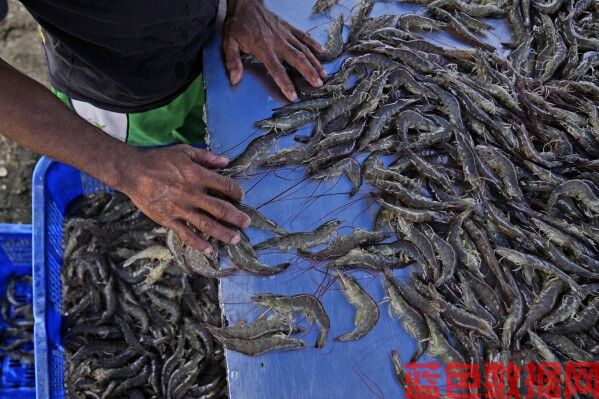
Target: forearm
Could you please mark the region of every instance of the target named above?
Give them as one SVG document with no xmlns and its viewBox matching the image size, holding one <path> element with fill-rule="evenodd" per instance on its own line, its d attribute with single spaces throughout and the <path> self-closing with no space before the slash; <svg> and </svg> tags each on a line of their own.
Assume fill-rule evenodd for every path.
<svg viewBox="0 0 599 399">
<path fill-rule="evenodd" d="M 263 0 L 227 0 L 226 2 L 228 11 L 232 10 L 235 6 L 240 5 L 252 3 L 258 3 L 262 4 Z"/>
<path fill-rule="evenodd" d="M 121 165 L 137 151 L 133 148 L 111 137 L 70 110 L 44 87 L 0 60 L 0 133 L 35 152 L 74 166 L 114 187 L 119 186 Z"/>
</svg>

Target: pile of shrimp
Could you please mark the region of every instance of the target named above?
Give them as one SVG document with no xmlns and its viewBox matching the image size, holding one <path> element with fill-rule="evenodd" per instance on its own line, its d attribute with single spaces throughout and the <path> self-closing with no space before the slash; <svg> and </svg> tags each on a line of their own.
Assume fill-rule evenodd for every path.
<svg viewBox="0 0 599 399">
<path fill-rule="evenodd" d="M 318 262 L 322 270 L 333 277 L 355 311 L 355 329 L 335 338 L 339 341 L 360 340 L 378 323 L 380 308 L 352 275 L 357 270 L 379 275 L 386 291 L 388 307 L 418 344 L 410 361 L 417 362 L 425 352 L 446 363 L 481 364 L 487 361 L 536 362 L 594 361 L 599 354 L 599 162 L 598 74 L 593 68 L 599 64 L 599 32 L 596 28 L 597 4 L 589 1 L 506 1 L 416 0 L 424 13 L 370 17 L 375 1 L 361 0 L 346 19 L 343 15 L 331 22 L 323 63 L 340 58 L 344 60 L 322 87 L 314 88 L 295 75 L 300 101 L 275 109 L 272 116 L 255 124 L 264 131 L 222 172 L 235 177 L 288 168 L 305 170 L 305 179 L 318 182 L 347 178 L 353 187 L 347 197 L 361 193 L 379 210 L 370 230 L 356 229 L 344 236 L 337 231 L 342 221 L 332 219 L 310 232 L 289 232 L 258 210 L 240 205 L 252 218 L 254 226 L 273 234 L 273 238 L 254 244 L 245 235 L 239 244 L 223 247 L 230 260 L 242 272 L 265 276 L 281 273 L 294 265 L 267 266 L 258 259 L 265 249 L 296 253 L 299 257 Z M 290 337 L 300 329 L 292 322 L 297 315 L 320 326 L 316 347 L 324 347 L 330 323 L 324 305 L 312 294 L 289 296 L 270 293 L 255 296 L 252 301 L 274 315 L 251 324 L 212 329 L 224 346 L 248 354 L 306 347 L 303 341 Z M 507 18 L 515 39 L 500 51 L 484 40 L 492 28 L 489 18 Z M 426 38 L 429 31 L 444 31 L 471 47 L 459 49 L 434 43 Z M 399 353 L 394 351 L 390 363 L 402 384 L 406 382 Z M 295 135 L 292 147 L 281 146 L 282 140 L 310 123 L 313 127 L 310 135 Z M 318 0 L 313 12 L 326 12 L 338 2 Z M 398 268 L 410 268 L 410 279 L 404 282 L 392 273 Z M 253 333 L 238 335 L 245 327 Z"/>
</svg>

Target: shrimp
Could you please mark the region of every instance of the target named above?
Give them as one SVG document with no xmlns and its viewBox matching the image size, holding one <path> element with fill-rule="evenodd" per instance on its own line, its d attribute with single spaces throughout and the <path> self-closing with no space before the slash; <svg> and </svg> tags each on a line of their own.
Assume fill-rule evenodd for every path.
<svg viewBox="0 0 599 399">
<path fill-rule="evenodd" d="M 589 181 L 573 179 L 563 183 L 554 189 L 548 202 L 548 206 L 552 208 L 561 196 L 571 197 L 576 199 L 583 203 L 587 207 L 595 214 L 599 214 L 599 199 L 595 193 L 597 188 Z"/>
<path fill-rule="evenodd" d="M 316 322 L 320 328 L 320 330 L 315 347 L 320 349 L 325 345 L 330 327 L 330 320 L 321 302 L 315 296 L 307 294 L 303 294 L 291 296 L 276 295 L 267 293 L 268 294 L 259 294 L 252 297 L 252 301 L 264 307 L 269 308 L 281 313 L 293 314 L 298 313 L 304 316 L 308 322 Z"/>
<path fill-rule="evenodd" d="M 313 232 L 300 232 L 292 233 L 269 239 L 258 244 L 253 249 L 258 250 L 268 248 L 276 248 L 285 251 L 292 249 L 305 249 L 322 244 L 330 240 L 337 231 L 342 222 L 339 220 L 331 220 L 318 227 Z"/>
<path fill-rule="evenodd" d="M 338 270 L 337 275 L 339 279 L 338 281 L 344 294 L 351 304 L 355 307 L 356 311 L 354 321 L 354 330 L 339 336 L 335 337 L 335 341 L 347 341 L 360 339 L 368 333 L 377 324 L 379 317 L 379 309 L 377 304 L 364 290 L 353 276 L 345 274 Z"/>
</svg>

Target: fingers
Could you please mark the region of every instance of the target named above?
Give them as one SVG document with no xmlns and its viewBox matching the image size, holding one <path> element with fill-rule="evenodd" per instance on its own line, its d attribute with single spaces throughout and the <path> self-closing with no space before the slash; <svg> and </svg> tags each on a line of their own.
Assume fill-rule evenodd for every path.
<svg viewBox="0 0 599 399">
<path fill-rule="evenodd" d="M 316 87 L 320 87 L 323 83 L 319 75 L 319 73 L 310 62 L 303 53 L 291 45 L 286 45 L 283 51 L 284 60 L 300 72 L 304 77 L 312 86 Z"/>
<path fill-rule="evenodd" d="M 308 60 L 311 64 L 318 72 L 320 78 L 326 78 L 326 73 L 320 62 L 309 48 L 294 37 L 291 37 L 290 43 L 297 49 L 303 53 L 303 54 Z"/>
<path fill-rule="evenodd" d="M 310 48 L 313 52 L 321 53 L 326 50 L 314 39 L 308 34 L 296 28 L 289 23 L 285 22 L 288 27 L 293 35 L 301 42 Z"/>
<path fill-rule="evenodd" d="M 241 80 L 243 73 L 243 64 L 241 60 L 240 49 L 239 44 L 234 39 L 224 40 L 223 48 L 225 59 L 226 67 L 228 71 L 230 81 L 232 85 L 236 85 Z"/>
<path fill-rule="evenodd" d="M 226 244 L 236 245 L 240 240 L 240 234 L 235 230 L 224 226 L 209 216 L 201 213 L 195 210 L 189 212 L 183 217 L 190 223 L 203 233 L 212 237 Z"/>
<path fill-rule="evenodd" d="M 243 199 L 244 193 L 240 185 L 231 178 L 219 174 L 206 169 L 200 170 L 200 181 L 205 188 L 216 191 L 223 194 L 229 198 L 237 202 L 241 201 Z"/>
<path fill-rule="evenodd" d="M 291 101 L 295 101 L 297 98 L 297 94 L 293 85 L 283 65 L 274 52 L 270 52 L 262 61 L 277 85 L 281 90 L 285 97 Z"/>
<path fill-rule="evenodd" d="M 229 159 L 225 157 L 214 154 L 206 150 L 200 149 L 185 145 L 184 150 L 194 163 L 195 163 L 208 168 L 218 168 L 225 167 L 229 163 Z"/>
<path fill-rule="evenodd" d="M 172 222 L 171 226 L 164 226 L 169 228 L 174 231 L 185 244 L 201 252 L 210 253 L 214 251 L 210 243 L 200 237 L 189 227 L 182 221 L 177 220 Z"/>
<path fill-rule="evenodd" d="M 231 204 L 223 200 L 205 194 L 196 196 L 197 201 L 194 205 L 215 218 L 226 222 L 241 228 L 246 228 L 250 226 L 251 222 L 251 218 Z"/>
</svg>

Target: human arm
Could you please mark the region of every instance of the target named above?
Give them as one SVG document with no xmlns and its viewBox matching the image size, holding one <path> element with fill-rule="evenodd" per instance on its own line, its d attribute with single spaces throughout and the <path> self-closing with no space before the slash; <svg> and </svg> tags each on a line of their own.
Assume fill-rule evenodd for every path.
<svg viewBox="0 0 599 399">
<path fill-rule="evenodd" d="M 130 146 L 111 137 L 70 110 L 41 85 L 0 60 L 0 133 L 33 151 L 71 165 L 129 196 L 139 209 L 156 222 L 178 233 L 183 241 L 199 250 L 210 250 L 210 244 L 198 236 L 186 225 L 186 221 L 205 233 L 227 243 L 239 241 L 239 232 L 222 225 L 219 219 L 238 227 L 248 227 L 250 218 L 227 202 L 209 195 L 208 190 L 218 191 L 235 201 L 241 200 L 243 193 L 241 187 L 230 178 L 221 176 L 210 170 L 227 165 L 228 160 L 205 151 L 186 146 L 179 146 L 150 150 L 143 150 Z"/>
<path fill-rule="evenodd" d="M 262 0 L 227 0 L 227 15 L 225 19 L 223 33 L 223 50 L 225 57 L 225 61 L 231 83 L 235 85 L 241 80 L 243 73 L 243 65 L 241 59 L 241 52 L 251 54 L 264 64 L 270 74 L 283 93 L 289 100 L 294 101 L 297 97 L 295 89 L 283 65 L 284 61 L 299 71 L 310 84 L 315 87 L 323 86 L 322 80 L 325 76 L 325 71 L 315 55 L 324 51 L 320 44 L 307 34 L 294 27 L 265 8 Z"/>
</svg>

